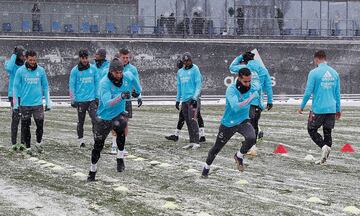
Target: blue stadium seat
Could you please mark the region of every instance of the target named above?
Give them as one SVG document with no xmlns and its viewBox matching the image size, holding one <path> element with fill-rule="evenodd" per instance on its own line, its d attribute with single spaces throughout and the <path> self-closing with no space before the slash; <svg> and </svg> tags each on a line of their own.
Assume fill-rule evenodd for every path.
<svg viewBox="0 0 360 216">
<path fill-rule="evenodd" d="M 85 22 L 81 23 L 80 29 L 82 32 L 89 33 L 90 31 L 90 26 L 89 22 Z"/>
<path fill-rule="evenodd" d="M 116 28 L 114 23 L 106 23 L 106 29 L 107 33 L 115 33 L 116 32 Z"/>
<path fill-rule="evenodd" d="M 11 23 L 4 23 L 3 22 L 2 27 L 3 32 L 11 32 L 12 30 L 12 28 Z"/>
<path fill-rule="evenodd" d="M 292 35 L 292 29 L 286 28 L 284 29 L 283 30 L 283 35 Z"/>
<path fill-rule="evenodd" d="M 360 29 L 356 29 L 354 35 L 356 36 L 360 36 Z"/>
<path fill-rule="evenodd" d="M 138 24 L 132 24 L 128 27 L 130 28 L 130 33 L 133 34 L 138 34 L 140 30 L 140 28 Z"/>
<path fill-rule="evenodd" d="M 317 30 L 318 29 L 309 29 L 308 34 L 310 36 L 317 36 L 318 35 Z"/>
<path fill-rule="evenodd" d="M 65 24 L 64 27 L 64 32 L 68 33 L 73 32 L 74 32 L 72 25 L 73 24 Z"/>
<path fill-rule="evenodd" d="M 55 22 L 52 22 L 52 28 L 51 26 L 52 31 L 60 31 L 61 27 L 61 26 L 60 22 L 57 21 L 53 21 Z"/>
<path fill-rule="evenodd" d="M 22 24 L 22 31 L 25 32 L 29 32 L 31 28 L 30 23 L 29 21 L 23 21 Z"/>
<path fill-rule="evenodd" d="M 98 33 L 99 32 L 99 28 L 98 25 L 94 24 L 92 25 L 90 25 L 90 32 L 93 33 Z"/>
</svg>

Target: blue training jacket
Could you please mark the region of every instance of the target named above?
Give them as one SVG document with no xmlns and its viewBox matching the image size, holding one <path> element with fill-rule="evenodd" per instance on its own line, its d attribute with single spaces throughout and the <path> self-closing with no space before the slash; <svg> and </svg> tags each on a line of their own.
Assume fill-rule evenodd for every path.
<svg viewBox="0 0 360 216">
<path fill-rule="evenodd" d="M 312 94 L 312 111 L 316 114 L 330 114 L 340 112 L 340 78 L 337 72 L 331 67 L 325 63 L 323 63 L 318 65 L 318 67 L 310 71 L 308 78 L 306 87 L 302 102 L 300 108 L 304 109 L 306 105 Z"/>
<path fill-rule="evenodd" d="M 252 99 L 253 100 L 258 98 L 259 96 L 257 89 L 258 88 L 253 85 L 251 85 L 251 89 L 247 92 L 243 94 L 237 89 L 236 84 L 232 84 L 227 88 L 226 93 L 226 104 L 225 111 L 223 117 L 221 121 L 221 124 L 227 127 L 232 127 L 238 125 L 245 120 L 249 119 L 249 112 Z"/>
<path fill-rule="evenodd" d="M 107 76 L 101 79 L 99 86 L 99 106 L 97 111 L 97 115 L 100 119 L 107 120 L 111 120 L 117 116 L 121 113 L 125 112 L 125 100 L 121 98 L 121 93 L 127 91 L 131 93 L 133 86 L 136 92 L 140 94 L 142 90 L 141 89 L 140 85 L 136 79 L 129 73 L 123 73 L 123 84 L 119 87 L 115 86 Z"/>
<path fill-rule="evenodd" d="M 14 109 L 17 109 L 19 106 L 19 102 L 17 97 L 21 97 L 20 106 L 34 106 L 42 105 L 42 99 L 44 95 L 47 107 L 51 108 L 51 103 L 50 99 L 48 82 L 46 74 L 44 68 L 38 65 L 34 71 L 30 70 L 24 65 L 17 70 L 14 81 L 13 90 Z"/>
<path fill-rule="evenodd" d="M 101 66 L 99 67 L 96 66 L 96 63 L 93 63 L 92 65 L 97 68 L 99 76 L 99 80 L 100 80 L 107 75 L 109 69 L 110 61 L 106 59 L 105 60 Z"/>
<path fill-rule="evenodd" d="M 4 65 L 5 67 L 6 73 L 7 71 L 9 81 L 8 86 L 8 97 L 13 97 L 13 85 L 15 77 L 17 70 L 22 66 L 20 66 L 16 64 L 16 60 L 17 56 L 14 54 L 12 54 L 10 59 L 6 61 Z"/>
<path fill-rule="evenodd" d="M 79 102 L 83 102 L 95 100 L 96 99 L 98 95 L 98 91 L 97 90 L 98 88 L 99 76 L 97 68 L 92 65 L 87 69 L 85 70 L 79 71 L 78 66 L 77 64 L 71 71 L 69 82 L 69 88 L 70 98 L 72 101 Z"/>
<path fill-rule="evenodd" d="M 229 67 L 230 72 L 233 74 L 238 74 L 238 71 L 242 68 L 247 67 L 252 73 L 252 83 L 256 83 L 261 87 L 258 92 L 260 97 L 259 97 L 251 102 L 251 105 L 259 106 L 262 110 L 266 107 L 265 106 L 263 102 L 264 94 L 265 92 L 267 96 L 267 103 L 272 104 L 273 102 L 273 95 L 271 78 L 268 71 L 265 67 L 263 67 L 259 61 L 255 60 L 253 60 L 249 61 L 247 65 L 239 63 L 242 61 L 243 57 L 241 54 L 240 56 L 236 57 L 233 61 Z"/>
</svg>

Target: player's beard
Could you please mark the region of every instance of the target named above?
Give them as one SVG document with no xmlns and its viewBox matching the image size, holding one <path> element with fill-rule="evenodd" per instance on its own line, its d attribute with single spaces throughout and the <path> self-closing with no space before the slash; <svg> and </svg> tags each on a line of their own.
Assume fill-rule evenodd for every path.
<svg viewBox="0 0 360 216">
<path fill-rule="evenodd" d="M 242 82 L 238 80 L 236 86 L 237 88 L 240 92 L 241 93 L 243 94 L 249 91 L 251 87 L 252 86 L 245 86 L 241 83 Z"/>
</svg>

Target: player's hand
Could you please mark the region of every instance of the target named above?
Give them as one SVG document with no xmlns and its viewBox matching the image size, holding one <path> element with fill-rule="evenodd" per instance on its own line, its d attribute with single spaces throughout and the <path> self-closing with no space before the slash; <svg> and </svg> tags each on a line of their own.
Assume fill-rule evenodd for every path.
<svg viewBox="0 0 360 216">
<path fill-rule="evenodd" d="M 138 93 L 134 90 L 132 92 L 132 97 L 137 98 L 138 98 L 140 94 Z"/>
<path fill-rule="evenodd" d="M 51 109 L 50 107 L 46 105 L 45 108 L 45 112 L 48 111 L 52 110 Z"/>
<path fill-rule="evenodd" d="M 191 99 L 190 104 L 192 107 L 193 108 L 195 108 L 196 110 L 197 106 L 197 100 Z"/>
<path fill-rule="evenodd" d="M 139 97 L 137 101 L 138 103 L 138 107 L 141 107 L 143 102 L 142 101 L 141 97 L 140 99 Z"/>
<path fill-rule="evenodd" d="M 339 120 L 341 116 L 341 112 L 336 112 L 335 116 L 336 120 Z"/>
<path fill-rule="evenodd" d="M 303 109 L 299 109 L 296 111 L 300 114 L 303 114 Z"/>
<path fill-rule="evenodd" d="M 179 108 L 180 102 L 177 101 L 175 105 L 176 109 L 179 110 Z"/>
<path fill-rule="evenodd" d="M 183 68 L 183 63 L 181 59 L 180 59 L 178 60 L 177 61 L 177 68 L 179 69 Z"/>
<path fill-rule="evenodd" d="M 71 107 L 76 108 L 77 108 L 77 102 L 73 101 L 71 101 Z"/>
<path fill-rule="evenodd" d="M 268 103 L 266 107 L 267 110 L 270 111 L 272 109 L 273 105 L 274 104 Z"/>
<path fill-rule="evenodd" d="M 121 93 L 121 98 L 124 99 L 130 99 L 131 95 L 130 96 L 130 92 L 126 91 Z"/>
</svg>

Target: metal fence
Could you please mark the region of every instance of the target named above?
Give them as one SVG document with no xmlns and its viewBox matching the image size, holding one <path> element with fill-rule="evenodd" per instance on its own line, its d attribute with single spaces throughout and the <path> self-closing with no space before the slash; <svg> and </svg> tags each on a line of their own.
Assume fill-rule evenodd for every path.
<svg viewBox="0 0 360 216">
<path fill-rule="evenodd" d="M 91 36 L 96 34 L 111 35 L 150 35 L 160 37 L 173 36 L 190 37 L 195 36 L 202 37 L 231 36 L 235 37 L 248 36 L 301 36 L 324 37 L 352 37 L 360 36 L 360 20 L 339 20 L 317 19 L 291 19 L 265 18 L 249 19 L 251 18 L 238 19 L 234 18 L 230 23 L 224 22 L 224 20 L 216 17 L 170 17 L 138 16 L 118 16 L 102 14 L 90 15 L 81 15 L 66 13 L 42 13 L 37 15 L 29 13 L 2 13 L 0 16 L 1 32 L 4 34 L 18 33 L 53 34 L 82 34 Z M 226 23 L 219 26 L 214 23 Z"/>
</svg>

